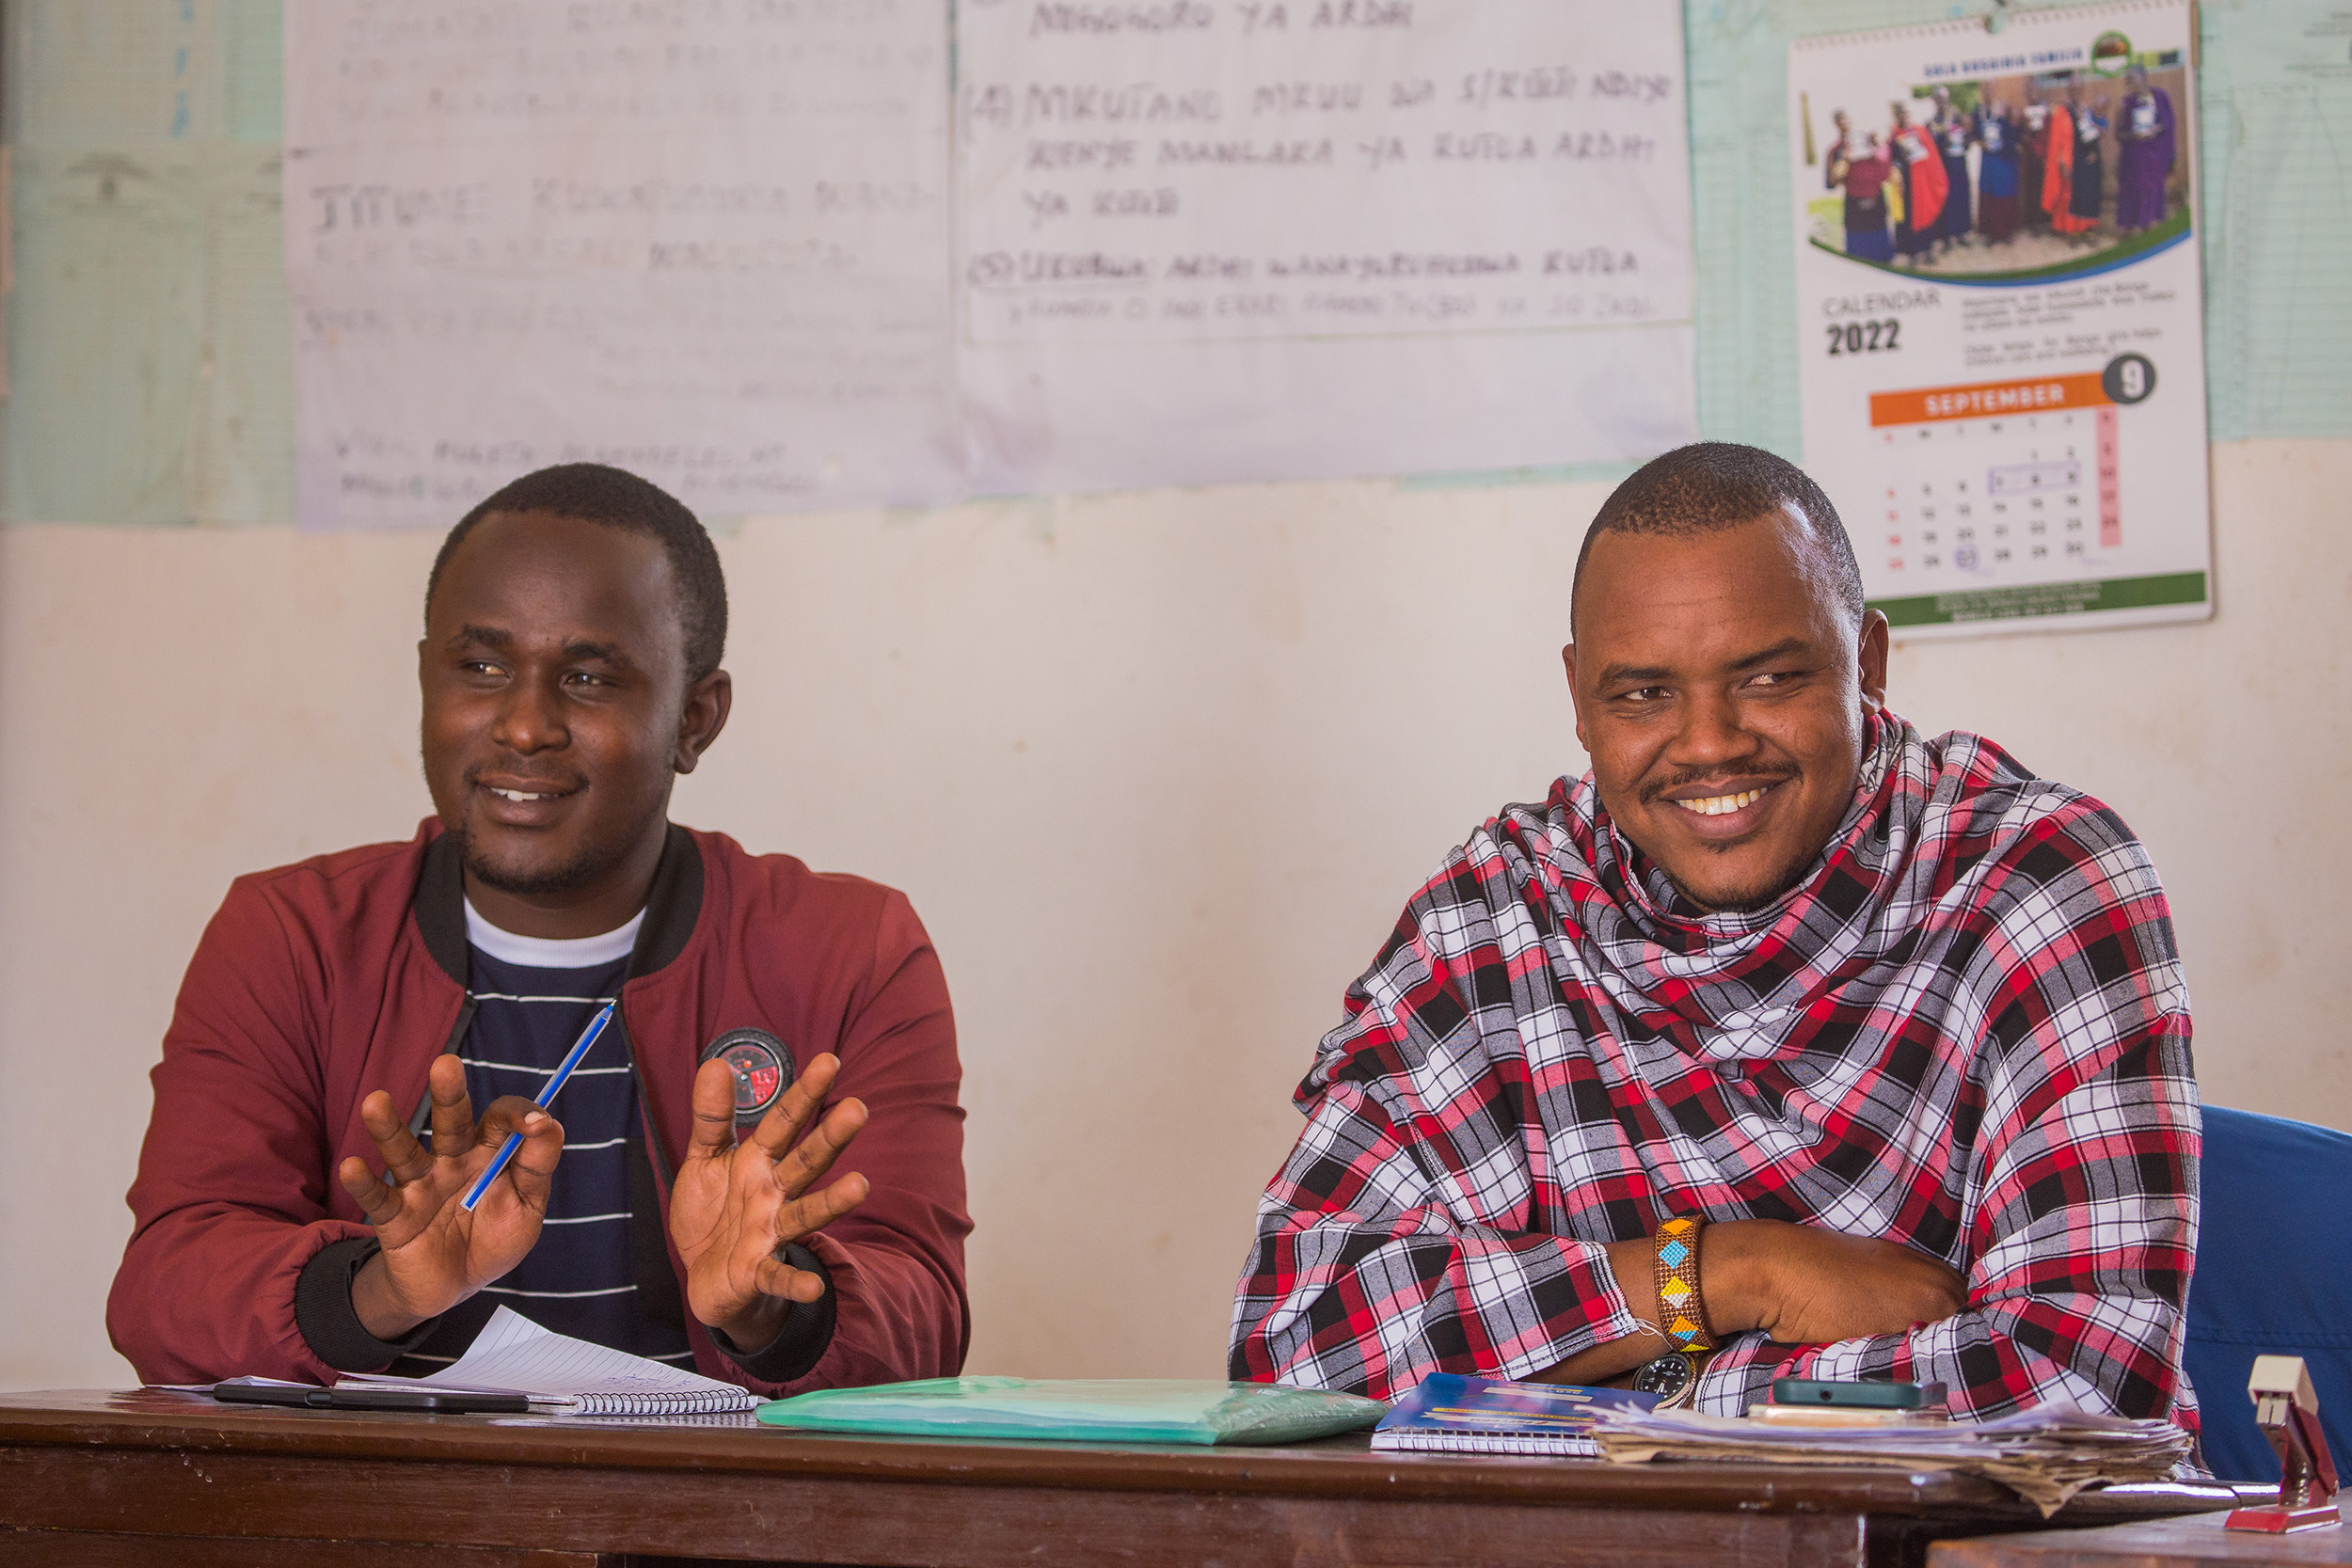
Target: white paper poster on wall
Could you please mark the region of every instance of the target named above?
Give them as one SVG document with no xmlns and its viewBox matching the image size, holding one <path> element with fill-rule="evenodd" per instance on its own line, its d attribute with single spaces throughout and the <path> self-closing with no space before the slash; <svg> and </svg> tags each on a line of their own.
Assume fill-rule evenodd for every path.
<svg viewBox="0 0 2352 1568">
<path fill-rule="evenodd" d="M 1978 20 L 1797 41 L 1788 59 L 1804 462 L 1848 522 L 1871 602 L 1907 637 L 2200 619 L 2212 613 L 2201 270 L 2195 225 L 2193 24 L 2188 0 L 2124 1 L 2010 14 L 1998 32 Z"/>
<path fill-rule="evenodd" d="M 446 526 L 499 483 L 546 463 L 605 460 L 646 475 L 707 515 L 947 499 L 961 492 L 965 468 L 954 389 L 946 16 L 944 5 L 780 1 L 743 5 L 467 4 L 439 0 L 305 0 L 285 8 L 285 225 L 296 385 L 299 515 L 305 527 Z"/>
<path fill-rule="evenodd" d="M 1692 437 L 1695 430 L 1689 173 L 1680 6 L 1597 0 L 961 0 L 958 8 L 962 364 L 977 489 L 988 493 L 1505 467 L 1644 457 Z"/>
</svg>

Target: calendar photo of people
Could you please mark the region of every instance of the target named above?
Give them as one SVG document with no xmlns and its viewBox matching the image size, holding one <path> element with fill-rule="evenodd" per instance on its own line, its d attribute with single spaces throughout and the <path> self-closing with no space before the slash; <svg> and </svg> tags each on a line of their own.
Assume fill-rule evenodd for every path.
<svg viewBox="0 0 2352 1568">
<path fill-rule="evenodd" d="M 2122 0 L 2113 4 L 1796 40 L 1790 49 L 1789 91 L 1804 456 L 1851 523 L 1870 598 L 1901 635 L 1944 636 L 2203 618 L 2212 611 L 2201 270 L 2195 214 L 2192 14 L 2188 0 Z"/>
</svg>

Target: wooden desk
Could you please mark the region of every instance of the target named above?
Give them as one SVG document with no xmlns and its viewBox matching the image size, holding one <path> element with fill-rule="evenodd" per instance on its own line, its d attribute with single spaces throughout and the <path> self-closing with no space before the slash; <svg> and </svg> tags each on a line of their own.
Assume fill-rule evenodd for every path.
<svg viewBox="0 0 2352 1568">
<path fill-rule="evenodd" d="M 0 1395 L 0 1568 L 24 1563 L 329 1564 L 331 1568 L 502 1568 L 509 1564 L 617 1564 L 662 1557 L 962 1568 L 1063 1563 L 1287 1568 L 1330 1564 L 1603 1564 L 1610 1568 L 1700 1568 L 1708 1564 L 1918 1564 L 1934 1538 L 2042 1526 L 2032 1510 L 1990 1482 L 1937 1472 L 1678 1465 L 1371 1453 L 1362 1436 L 1280 1449 L 1107 1448 L 799 1436 L 771 1430 L 635 1427 L 609 1422 L 313 1412 L 220 1406 L 202 1397 L 147 1391 Z M 2225 1488 L 2155 1487 L 2080 1499 L 2061 1517 L 2085 1524 L 2212 1509 L 2230 1500 Z"/>
<path fill-rule="evenodd" d="M 2217 1564 L 2352 1564 L 2352 1525 L 2280 1536 L 2224 1530 L 2225 1512 L 2074 1531 L 2043 1531 L 1935 1544 L 1929 1555 L 1930 1568 L 2204 1568 Z"/>
</svg>

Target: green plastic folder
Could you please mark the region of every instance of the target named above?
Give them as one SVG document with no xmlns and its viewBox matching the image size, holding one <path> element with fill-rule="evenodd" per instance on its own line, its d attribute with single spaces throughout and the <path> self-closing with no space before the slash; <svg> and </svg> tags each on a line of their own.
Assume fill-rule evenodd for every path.
<svg viewBox="0 0 2352 1568">
<path fill-rule="evenodd" d="M 1350 1395 L 1257 1384 L 1159 1380 L 1028 1380 L 1013 1377 L 975 1377 L 929 1380 L 867 1387 L 821 1390 L 765 1403 L 756 1412 L 760 1422 L 782 1427 L 843 1433 L 1122 1443 L 1263 1445 L 1304 1440 L 1371 1427 L 1388 1408 L 1382 1402 Z"/>
</svg>

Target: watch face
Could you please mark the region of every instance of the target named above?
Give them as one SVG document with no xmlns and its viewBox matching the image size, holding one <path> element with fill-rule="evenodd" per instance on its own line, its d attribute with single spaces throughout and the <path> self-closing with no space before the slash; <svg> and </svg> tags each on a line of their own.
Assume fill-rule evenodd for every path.
<svg viewBox="0 0 2352 1568">
<path fill-rule="evenodd" d="M 1633 1374 L 1634 1390 L 1658 1395 L 1661 1405 L 1670 1406 L 1677 1403 L 1690 1389 L 1695 1376 L 1691 1357 L 1678 1353 L 1670 1353 L 1647 1362 Z"/>
</svg>

